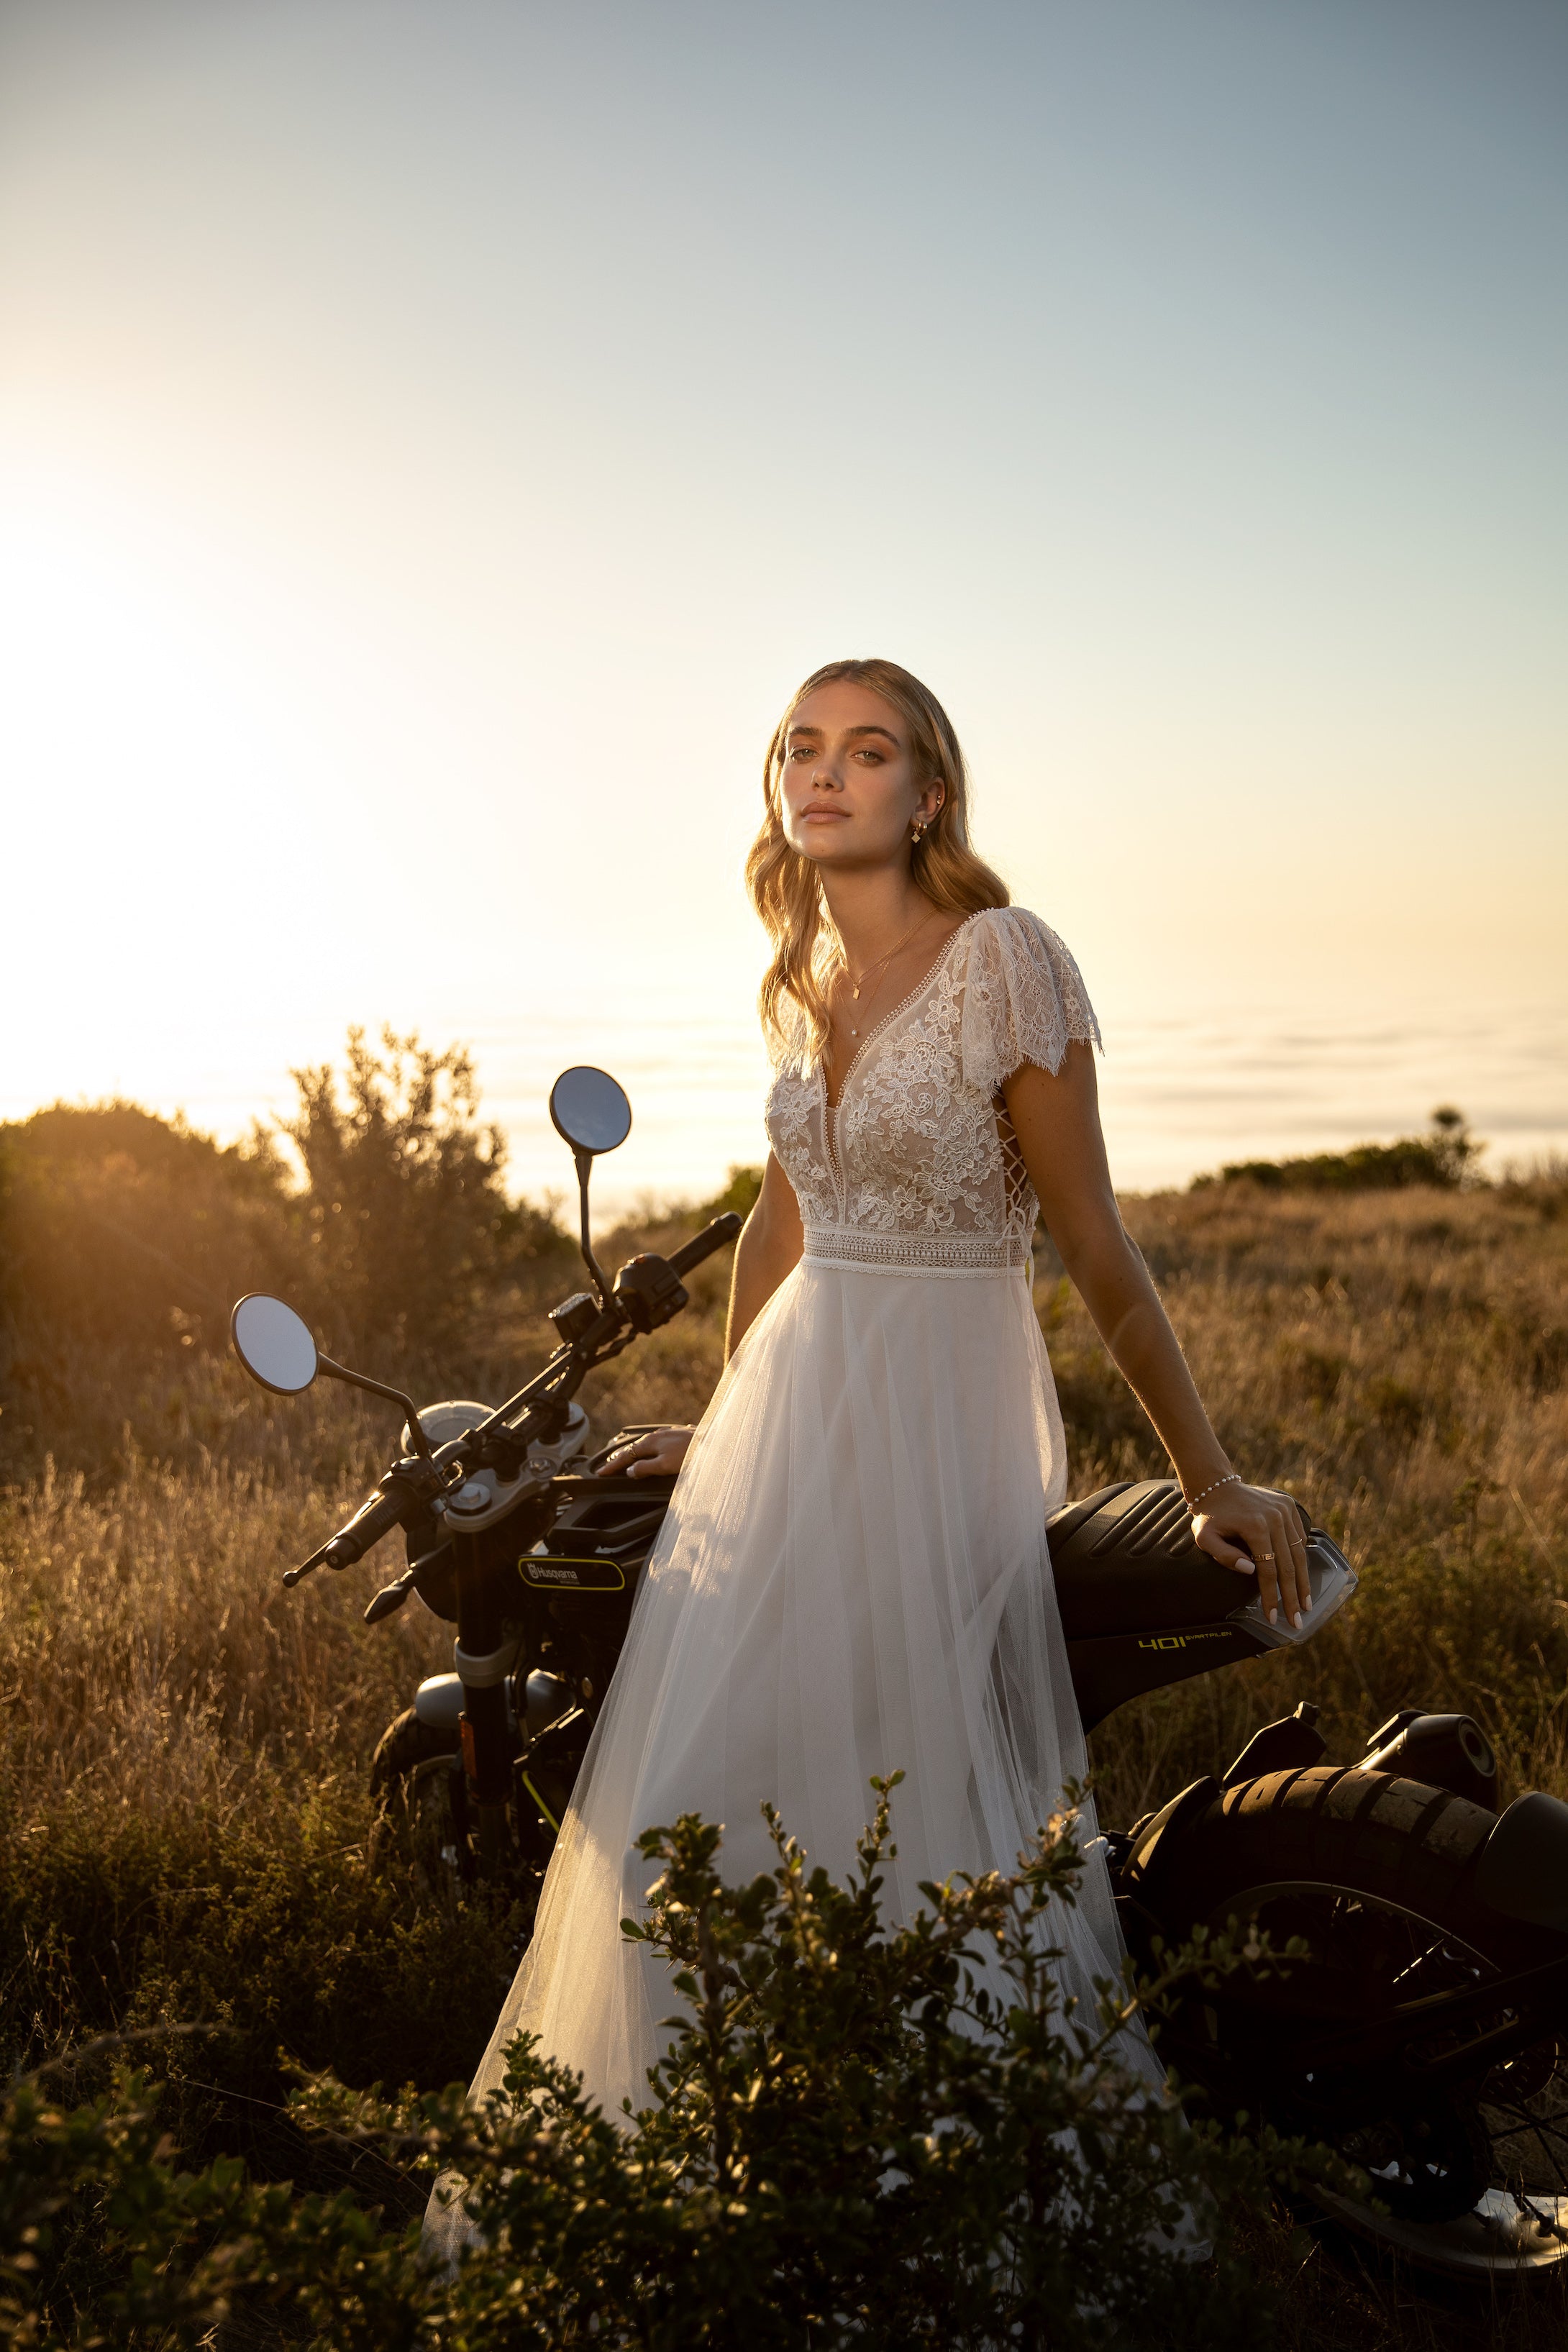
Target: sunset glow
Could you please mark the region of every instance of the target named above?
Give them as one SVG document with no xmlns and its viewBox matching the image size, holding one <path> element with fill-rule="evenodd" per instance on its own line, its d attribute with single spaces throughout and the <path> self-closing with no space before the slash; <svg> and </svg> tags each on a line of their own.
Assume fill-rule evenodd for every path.
<svg viewBox="0 0 1568 2352">
<path fill-rule="evenodd" d="M 563 1181 L 542 1105 L 552 1065 L 616 1058 L 639 1113 L 616 1178 L 628 1192 L 692 1190 L 758 1150 L 762 1060 L 749 1014 L 762 950 L 738 882 L 768 730 L 798 676 L 838 652 L 887 652 L 931 679 L 974 761 L 980 845 L 1075 948 L 1105 1016 L 1107 1128 L 1125 1182 L 1174 1181 L 1224 1156 L 1394 1131 L 1452 1096 L 1503 1157 L 1566 1142 L 1563 569 L 1563 17 L 1542 5 L 1409 13 L 1155 5 L 747 11 L 285 1 L 264 11 L 34 1 L 0 25 L 0 750 L 6 803 L 8 1028 L 0 1114 L 119 1091 L 236 1134 L 358 1021 L 470 1040 L 524 1184 Z"/>
</svg>

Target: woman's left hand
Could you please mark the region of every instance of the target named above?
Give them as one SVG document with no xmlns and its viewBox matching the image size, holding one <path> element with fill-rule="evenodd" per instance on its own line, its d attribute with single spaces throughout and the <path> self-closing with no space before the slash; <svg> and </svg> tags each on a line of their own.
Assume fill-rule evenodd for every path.
<svg viewBox="0 0 1568 2352">
<path fill-rule="evenodd" d="M 691 1426 L 668 1425 L 624 1444 L 611 1454 L 595 1475 L 605 1478 L 624 1475 L 633 1478 L 678 1474 L 695 1433 Z"/>
<path fill-rule="evenodd" d="M 1299 1628 L 1311 1602 L 1304 1531 L 1298 1505 L 1287 1494 L 1261 1487 L 1237 1484 L 1220 1486 L 1194 1515 L 1194 1539 L 1199 1547 L 1221 1563 L 1242 1573 L 1257 1572 L 1260 1598 L 1268 1623 L 1275 1623 L 1281 1606 L 1290 1622 Z"/>
</svg>

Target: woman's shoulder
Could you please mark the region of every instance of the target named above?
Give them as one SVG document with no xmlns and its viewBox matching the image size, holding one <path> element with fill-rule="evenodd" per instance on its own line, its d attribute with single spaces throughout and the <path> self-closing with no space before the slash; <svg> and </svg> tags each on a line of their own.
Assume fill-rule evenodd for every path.
<svg viewBox="0 0 1568 2352">
<path fill-rule="evenodd" d="M 1054 971 L 1062 959 L 1078 969 L 1060 934 L 1034 911 L 1015 904 L 986 908 L 969 919 L 960 929 L 973 952 L 977 951 L 983 961 L 1023 959 Z"/>
<path fill-rule="evenodd" d="M 966 1069 L 972 1066 L 984 1083 L 1008 1076 L 1025 1060 L 1056 1071 L 1071 1040 L 1100 1044 L 1100 1028 L 1078 963 L 1058 932 L 1028 908 L 1011 906 L 984 909 L 963 926 L 964 949 L 957 975 L 963 995 L 963 1037 Z"/>
</svg>

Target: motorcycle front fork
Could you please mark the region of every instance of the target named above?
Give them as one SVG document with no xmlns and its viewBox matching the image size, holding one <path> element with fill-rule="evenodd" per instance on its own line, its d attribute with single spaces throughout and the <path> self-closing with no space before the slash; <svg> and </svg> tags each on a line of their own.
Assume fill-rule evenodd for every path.
<svg viewBox="0 0 1568 2352">
<path fill-rule="evenodd" d="M 453 1538 L 457 1559 L 458 1640 L 457 1665 L 465 1696 L 459 1727 L 468 1813 L 475 1853 L 481 1874 L 497 1872 L 515 1856 L 515 1840 L 507 1810 L 511 1787 L 512 1743 L 507 1704 L 507 1682 L 511 1669 L 511 1651 L 503 1647 L 503 1628 L 495 1571 L 481 1565 L 478 1538 L 461 1533 Z"/>
</svg>

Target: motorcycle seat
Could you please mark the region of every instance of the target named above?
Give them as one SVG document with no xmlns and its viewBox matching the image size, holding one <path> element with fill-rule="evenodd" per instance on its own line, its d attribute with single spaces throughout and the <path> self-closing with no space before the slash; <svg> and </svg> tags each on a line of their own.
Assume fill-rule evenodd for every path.
<svg viewBox="0 0 1568 2352">
<path fill-rule="evenodd" d="M 1121 1634 L 1161 1632 L 1224 1620 L 1257 1597 L 1256 1577 L 1227 1569 L 1199 1549 L 1192 1537 L 1190 1514 L 1176 1481 L 1150 1479 L 1110 1486 L 1051 1515 L 1047 1533 L 1064 1634 L 1069 1643 Z"/>
</svg>

